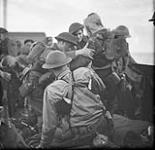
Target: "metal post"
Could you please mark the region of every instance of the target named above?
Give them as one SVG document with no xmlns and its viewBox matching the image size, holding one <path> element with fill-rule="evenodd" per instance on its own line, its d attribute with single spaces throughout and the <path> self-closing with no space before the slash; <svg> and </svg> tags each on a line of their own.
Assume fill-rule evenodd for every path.
<svg viewBox="0 0 155 150">
<path fill-rule="evenodd" d="M 2 1 L 0 0 L 0 26 L 2 26 L 2 16 L 3 18 L 2 13 Z"/>
<path fill-rule="evenodd" d="M 3 0 L 3 24 L 4 28 L 7 28 L 7 0 Z"/>
</svg>

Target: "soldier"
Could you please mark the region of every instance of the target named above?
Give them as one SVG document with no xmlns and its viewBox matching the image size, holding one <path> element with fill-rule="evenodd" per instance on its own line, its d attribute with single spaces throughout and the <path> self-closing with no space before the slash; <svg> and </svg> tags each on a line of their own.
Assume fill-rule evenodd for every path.
<svg viewBox="0 0 155 150">
<path fill-rule="evenodd" d="M 8 105 L 9 109 L 8 110 L 11 118 L 15 111 L 15 106 L 18 98 L 18 94 L 17 89 L 13 94 L 12 89 L 15 89 L 18 87 L 18 82 L 16 82 L 17 76 L 12 72 L 11 65 L 12 62 L 14 57 L 8 55 L 14 54 L 12 53 L 11 53 L 9 45 L 8 32 L 5 28 L 0 28 L 0 50 L 1 54 L 0 63 L 0 67 L 1 85 L 1 89 L 3 90 L 2 95 L 3 95 L 1 100 L 1 104 L 6 103 Z M 8 66 L 8 62 L 9 60 L 9 64 Z"/>
<path fill-rule="evenodd" d="M 75 50 L 72 48 L 68 48 L 71 46 L 67 45 L 72 42 L 70 42 L 69 41 L 69 40 L 73 41 L 74 38 L 74 46 L 76 43 L 76 47 L 78 44 L 78 42 L 76 37 L 69 33 L 65 32 L 62 32 L 64 33 L 60 33 L 58 36 L 54 37 L 56 38 L 58 42 L 57 46 L 58 44 L 59 49 L 65 52 L 65 54 L 73 59 L 71 63 L 70 64 L 70 69 L 73 70 L 79 67 L 86 66 L 89 64 L 92 59 L 92 57 L 94 50 L 89 48 L 88 49 L 86 44 L 82 49 L 77 49 L 77 46 L 76 48 L 75 46 Z M 68 39 L 68 42 L 67 41 Z"/>
<path fill-rule="evenodd" d="M 14 109 L 10 109 L 10 105 L 14 102 L 14 98 L 17 98 L 17 95 L 9 92 L 11 91 L 16 92 L 17 90 L 13 87 L 9 88 L 11 87 L 9 86 L 15 86 L 11 84 L 16 80 L 13 80 L 14 76 L 15 75 L 11 76 L 12 74 L 8 71 L 10 70 L 10 66 L 9 65 L 9 70 L 4 67 L 4 63 L 5 64 L 9 61 L 5 61 L 9 58 L 11 58 L 11 56 L 8 56 L 9 52 L 8 41 L 8 31 L 4 28 L 0 28 L 0 69 L 0 81 L 1 85 L 0 89 L 2 90 L 0 94 L 1 94 L 1 101 L 0 120 L 0 147 L 3 148 L 15 148 L 20 147 L 19 144 L 19 142 L 23 141 L 23 139 L 21 140 L 22 137 L 17 133 L 17 130 L 14 125 L 10 122 L 10 118 L 14 112 L 13 113 Z M 11 61 L 14 59 L 11 59 L 10 64 L 16 61 Z M 27 145 L 24 143 L 26 145 L 22 145 L 22 147 L 25 147 Z M 9 105 L 9 109 L 8 111 L 8 107 Z M 13 56 L 12 58 L 14 58 Z M 12 99 L 13 101 L 11 101 Z"/>
<path fill-rule="evenodd" d="M 120 62 L 122 58 L 122 62 L 125 64 L 122 64 L 122 71 L 124 71 L 126 69 L 127 65 L 134 63 L 136 63 L 134 59 L 132 57 L 129 51 L 129 46 L 126 40 L 126 39 L 131 37 L 131 36 L 127 27 L 123 25 L 119 25 L 121 26 L 115 27 L 117 28 L 112 31 L 114 34 L 114 38 L 118 39 L 121 38 L 123 40 L 122 43 L 124 42 L 124 46 L 121 48 L 119 52 L 116 52 L 117 57 L 116 55 L 115 58 L 116 56 L 118 61 L 120 58 Z"/>
<path fill-rule="evenodd" d="M 117 42 L 113 42 L 114 38 L 113 34 L 110 30 L 105 28 L 102 23 L 101 19 L 99 15 L 95 13 L 92 13 L 88 15 L 84 21 L 84 25 L 86 29 L 87 33 L 89 37 L 88 43 L 88 47 L 92 48 L 95 50 L 92 63 L 92 67 L 97 73 L 105 84 L 106 86 L 106 91 L 103 96 L 105 100 L 105 97 L 107 100 L 106 105 L 107 103 L 107 108 L 110 110 L 112 106 L 111 106 L 116 95 L 116 90 L 117 86 L 120 81 L 120 79 L 117 74 L 118 73 L 113 72 L 112 65 L 114 58 L 115 60 L 114 45 L 117 45 Z M 113 50 L 112 48 L 113 45 Z"/>
<path fill-rule="evenodd" d="M 77 49 L 79 49 L 83 48 L 86 44 L 88 40 L 88 37 L 84 35 L 83 31 L 84 27 L 83 25 L 77 22 L 73 23 L 72 23 L 69 28 L 69 32 L 78 38 L 78 41 L 77 44 L 78 42 Z"/>
<path fill-rule="evenodd" d="M 26 98 L 30 99 L 30 102 L 33 108 L 34 109 L 38 112 L 41 112 L 42 106 L 42 99 L 43 91 L 42 86 L 39 85 L 39 79 L 41 76 L 43 74 L 47 72 L 45 69 L 41 68 L 41 65 L 45 62 L 40 57 L 43 52 L 44 51 L 46 47 L 45 47 L 44 43 L 40 42 L 37 42 L 33 44 L 30 52 L 26 57 L 25 60 L 29 65 L 26 67 L 29 67 L 29 70 L 27 74 L 23 80 L 23 83 L 20 88 L 20 92 L 23 97 L 28 97 Z M 18 59 L 18 61 L 23 58 Z"/>
<path fill-rule="evenodd" d="M 121 25 L 112 31 L 113 32 L 116 39 L 117 39 L 121 38 L 124 43 L 124 47 L 121 48 L 119 54 L 117 51 L 117 58 L 114 62 L 115 70 L 119 75 L 122 79 L 122 84 L 124 84 L 122 87 L 125 91 L 123 92 L 118 96 L 120 97 L 118 102 L 119 106 L 119 108 L 122 108 L 125 112 L 126 110 L 126 115 L 132 119 L 135 118 L 135 113 L 134 115 L 137 105 L 138 107 L 137 112 L 140 113 L 139 111 L 141 106 L 140 105 L 140 96 L 142 92 L 138 86 L 137 82 L 141 82 L 142 76 L 131 69 L 132 64 L 136 64 L 136 62 L 132 57 L 129 51 L 129 47 L 127 42 L 126 39 L 131 37 L 131 36 L 127 27 L 123 25 Z M 127 97 L 125 101 L 124 95 L 126 97 L 125 95 L 129 95 Z M 129 104 L 130 102 L 130 106 Z"/>
<path fill-rule="evenodd" d="M 98 80 L 98 76 L 88 68 L 82 67 L 75 70 L 72 75 L 70 70 L 66 65 L 71 62 L 71 58 L 66 56 L 63 52 L 57 51 L 50 52 L 47 57 L 45 64 L 44 63 L 43 68 L 49 69 L 49 70 L 54 72 L 57 80 L 52 83 L 46 88 L 44 92 L 43 107 L 43 121 L 41 141 L 39 147 L 44 148 L 51 147 L 51 142 L 52 144 L 53 139 L 57 137 L 63 141 L 68 139 L 68 145 L 61 145 L 61 141 L 57 146 L 69 146 L 67 147 L 79 146 L 82 142 L 82 144 L 86 144 L 86 142 L 91 141 L 93 135 L 99 133 L 108 135 L 108 125 L 105 119 L 107 117 L 110 122 L 111 116 L 110 114 L 107 116 L 105 108 L 103 104 L 100 99 L 99 93 L 94 93 L 91 91 L 93 86 L 89 84 L 90 80 L 94 80 L 97 84 L 96 83 L 96 88 L 98 88 L 102 91 L 103 88 L 101 80 Z M 77 137 L 76 141 L 71 140 Z M 58 133 L 63 133 L 61 134 L 58 137 Z M 74 84 L 75 82 L 75 86 L 71 86 Z M 100 92 L 97 89 L 96 92 Z M 89 113 L 91 115 L 85 115 Z M 65 128 L 61 128 L 62 125 Z M 65 121 L 66 119 L 66 125 Z"/>
</svg>

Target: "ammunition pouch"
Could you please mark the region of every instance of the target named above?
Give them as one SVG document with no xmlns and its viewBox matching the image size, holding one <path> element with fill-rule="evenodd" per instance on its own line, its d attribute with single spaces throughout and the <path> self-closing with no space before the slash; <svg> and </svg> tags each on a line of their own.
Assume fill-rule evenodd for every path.
<svg viewBox="0 0 155 150">
<path fill-rule="evenodd" d="M 72 106 L 72 104 L 67 103 L 64 99 L 60 101 L 55 104 L 56 109 L 59 116 L 64 116 L 69 114 Z"/>
</svg>

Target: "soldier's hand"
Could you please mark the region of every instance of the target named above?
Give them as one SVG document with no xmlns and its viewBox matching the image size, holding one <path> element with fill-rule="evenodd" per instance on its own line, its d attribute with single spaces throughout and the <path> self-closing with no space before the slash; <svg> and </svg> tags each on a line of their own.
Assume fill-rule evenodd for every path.
<svg viewBox="0 0 155 150">
<path fill-rule="evenodd" d="M 88 48 L 87 49 L 88 44 L 89 43 L 87 43 L 84 48 L 76 51 L 76 55 L 82 55 L 90 58 L 93 59 L 93 57 L 95 50 Z"/>
<path fill-rule="evenodd" d="M 6 72 L 2 72 L 1 74 L 2 78 L 6 80 L 6 81 L 10 81 L 11 79 L 11 74 Z"/>
</svg>

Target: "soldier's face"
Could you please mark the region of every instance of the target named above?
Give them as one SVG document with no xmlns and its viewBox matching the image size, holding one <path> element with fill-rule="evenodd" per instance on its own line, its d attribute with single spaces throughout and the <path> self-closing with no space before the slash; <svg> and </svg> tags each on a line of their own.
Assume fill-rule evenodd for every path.
<svg viewBox="0 0 155 150">
<path fill-rule="evenodd" d="M 83 35 L 83 30 L 79 29 L 81 30 L 79 30 L 74 34 L 78 39 L 79 42 L 82 41 Z"/>
<path fill-rule="evenodd" d="M 57 46 L 60 48 L 58 49 L 64 52 L 69 51 L 70 51 L 72 47 L 72 44 L 71 44 L 67 42 L 62 41 L 58 41 Z"/>
</svg>

